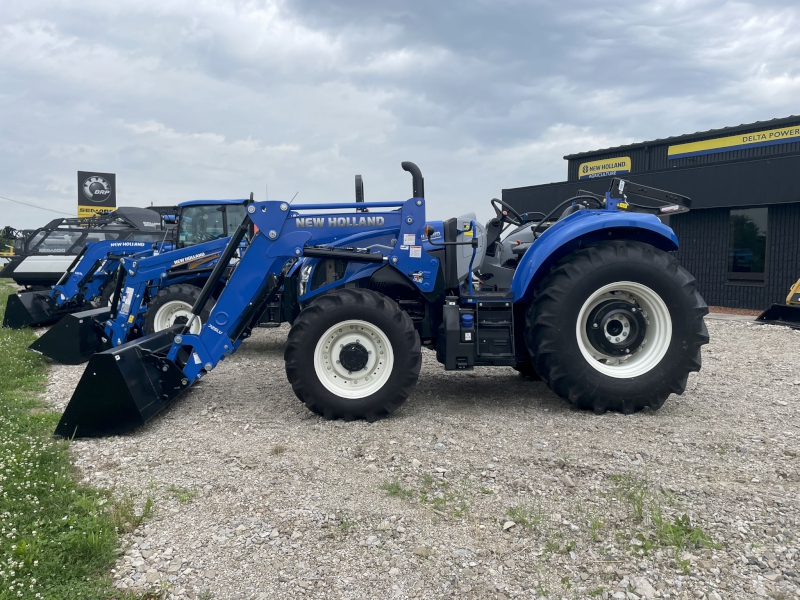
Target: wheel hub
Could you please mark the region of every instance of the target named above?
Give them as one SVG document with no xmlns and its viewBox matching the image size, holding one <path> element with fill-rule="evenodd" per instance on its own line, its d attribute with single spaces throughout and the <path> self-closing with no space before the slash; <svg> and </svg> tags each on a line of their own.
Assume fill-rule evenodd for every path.
<svg viewBox="0 0 800 600">
<path fill-rule="evenodd" d="M 596 306 L 591 312 L 587 321 L 586 332 L 590 343 L 597 350 L 607 355 L 614 356 L 625 356 L 631 354 L 641 345 L 645 338 L 647 330 L 647 321 L 641 308 L 638 304 L 620 300 L 607 300 Z"/>
<path fill-rule="evenodd" d="M 349 372 L 355 372 L 363 370 L 368 363 L 369 355 L 368 350 L 358 341 L 346 344 L 342 347 L 338 357 L 340 362 Z"/>
</svg>

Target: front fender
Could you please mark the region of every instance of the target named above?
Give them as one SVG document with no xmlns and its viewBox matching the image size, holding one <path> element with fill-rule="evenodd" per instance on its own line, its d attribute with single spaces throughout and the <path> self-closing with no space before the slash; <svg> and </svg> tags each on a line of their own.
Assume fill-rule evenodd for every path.
<svg viewBox="0 0 800 600">
<path fill-rule="evenodd" d="M 678 241 L 673 231 L 656 217 L 648 214 L 601 210 L 581 210 L 557 222 L 544 232 L 522 257 L 513 278 L 511 288 L 515 302 L 529 302 L 538 283 L 549 271 L 551 266 L 571 252 L 594 242 L 605 240 L 625 239 L 643 242 L 665 251 L 674 251 L 678 249 Z"/>
</svg>

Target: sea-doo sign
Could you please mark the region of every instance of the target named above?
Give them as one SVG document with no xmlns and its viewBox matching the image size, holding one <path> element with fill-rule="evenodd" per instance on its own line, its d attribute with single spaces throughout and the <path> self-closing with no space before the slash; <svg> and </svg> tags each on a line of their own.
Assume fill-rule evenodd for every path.
<svg viewBox="0 0 800 600">
<path fill-rule="evenodd" d="M 113 211 L 116 207 L 116 189 L 115 174 L 107 173 L 83 172 L 78 171 L 78 217 L 88 217 Z"/>
</svg>

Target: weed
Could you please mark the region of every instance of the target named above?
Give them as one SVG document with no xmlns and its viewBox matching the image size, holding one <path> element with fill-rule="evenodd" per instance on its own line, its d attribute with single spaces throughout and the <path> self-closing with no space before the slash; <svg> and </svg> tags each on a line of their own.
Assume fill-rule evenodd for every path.
<svg viewBox="0 0 800 600">
<path fill-rule="evenodd" d="M 649 488 L 646 472 L 644 478 L 639 478 L 629 473 L 624 475 L 611 475 L 611 479 L 617 484 L 617 489 L 620 499 L 626 501 L 630 506 L 635 519 L 640 522 L 644 519 L 644 507 Z"/>
<path fill-rule="evenodd" d="M 113 500 L 109 506 L 107 511 L 115 528 L 119 532 L 130 532 L 136 529 L 148 518 L 152 516 L 153 512 L 153 499 L 151 495 L 146 498 L 140 513 L 136 508 L 135 496 L 131 493 L 127 493 L 121 497 Z"/>
<path fill-rule="evenodd" d="M 594 597 L 597 596 L 601 596 L 603 593 L 604 589 L 603 587 L 599 587 L 587 591 L 587 595 Z"/>
<path fill-rule="evenodd" d="M 286 452 L 288 448 L 285 445 L 281 444 L 277 444 L 273 446 L 272 447 L 270 451 L 272 455 L 280 455 Z"/>
<path fill-rule="evenodd" d="M 686 547 L 695 549 L 700 548 L 719 548 L 719 545 L 714 543 L 710 536 L 704 532 L 701 528 L 692 525 L 690 518 L 687 514 L 676 516 L 672 522 L 664 519 L 660 512 L 654 512 L 653 518 L 653 522 L 656 528 L 657 535 L 663 544 L 674 547 L 677 549 L 682 549 Z"/>
<path fill-rule="evenodd" d="M 687 559 L 686 560 L 680 559 L 676 551 L 675 556 L 676 567 L 677 566 L 679 567 L 683 574 L 688 575 L 690 572 L 690 567 L 691 561 Z"/>
<path fill-rule="evenodd" d="M 126 600 L 166 600 L 169 594 L 169 588 L 162 585 L 161 590 L 148 590 L 140 595 L 133 594 L 124 596 L 122 597 Z"/>
<path fill-rule="evenodd" d="M 561 578 L 561 582 L 566 588 L 568 590 L 572 588 L 572 584 L 567 576 Z"/>
<path fill-rule="evenodd" d="M 346 519 L 342 519 L 339 524 L 339 529 L 346 532 L 357 524 L 355 521 L 350 521 Z"/>
<path fill-rule="evenodd" d="M 214 594 L 208 589 L 207 589 L 203 591 L 198 595 L 198 600 L 211 600 L 214 598 Z"/>
<path fill-rule="evenodd" d="M 197 490 L 195 486 L 191 489 L 182 487 L 171 484 L 167 488 L 167 498 L 174 498 L 181 502 L 185 503 L 189 502 L 197 496 Z"/>
<path fill-rule="evenodd" d="M 703 529 L 693 524 L 688 514 L 680 512 L 671 518 L 664 515 L 662 503 L 664 498 L 661 494 L 651 491 L 646 474 L 641 478 L 631 474 L 610 476 L 616 487 L 614 493 L 615 497 L 629 506 L 633 521 L 641 526 L 628 534 L 617 532 L 617 538 L 633 538 L 632 549 L 643 555 L 647 555 L 659 546 L 675 548 L 677 565 L 685 571 L 689 567 L 677 558 L 678 551 L 687 548 L 715 548 L 719 547 Z M 673 499 L 669 503 L 680 508 L 681 504 Z"/>
<path fill-rule="evenodd" d="M 645 556 L 649 555 L 655 547 L 657 545 L 655 543 L 642 533 L 638 533 L 635 537 L 636 543 L 634 545 L 641 554 Z"/>
<path fill-rule="evenodd" d="M 599 534 L 600 530 L 605 526 L 605 522 L 596 515 L 592 515 L 589 522 L 591 539 L 595 542 L 599 540 Z"/>
<path fill-rule="evenodd" d="M 415 495 L 413 491 L 404 489 L 398 481 L 384 481 L 379 487 L 386 492 L 389 497 L 409 498 Z"/>
<path fill-rule="evenodd" d="M 533 517 L 530 510 L 522 505 L 518 505 L 507 510 L 506 514 L 515 522 L 522 527 L 529 528 L 533 526 Z"/>
<path fill-rule="evenodd" d="M 479 493 L 487 495 L 491 495 L 495 493 L 491 490 L 487 489 L 483 487 L 480 487 L 478 491 L 479 491 Z"/>
</svg>

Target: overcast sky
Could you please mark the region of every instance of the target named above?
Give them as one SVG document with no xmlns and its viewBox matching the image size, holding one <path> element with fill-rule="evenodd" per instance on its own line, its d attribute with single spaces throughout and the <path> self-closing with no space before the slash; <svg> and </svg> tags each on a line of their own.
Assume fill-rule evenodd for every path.
<svg viewBox="0 0 800 600">
<path fill-rule="evenodd" d="M 264 197 L 267 183 L 270 199 L 290 199 L 299 190 L 297 202 L 351 201 L 355 173 L 364 177 L 367 201 L 410 197 L 411 178 L 399 168 L 401 160 L 415 161 L 425 174 L 429 216 L 442 218 L 470 211 L 488 217 L 488 201 L 504 188 L 566 180 L 565 154 L 800 113 L 800 11 L 797 0 L 730 2 L 718 0 L 405 1 L 323 0 L 232 2 L 205 0 L 0 0 L 0 195 L 75 214 L 78 169 L 117 173 L 118 205 L 168 204 L 195 198 Z M 57 215 L 0 201 L 0 226 L 37 227 Z"/>
</svg>

